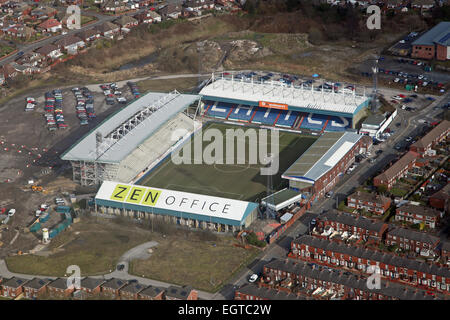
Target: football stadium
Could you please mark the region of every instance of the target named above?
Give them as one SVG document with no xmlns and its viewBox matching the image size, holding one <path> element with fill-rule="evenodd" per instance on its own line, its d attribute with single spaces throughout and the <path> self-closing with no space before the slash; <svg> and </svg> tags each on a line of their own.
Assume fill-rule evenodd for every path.
<svg viewBox="0 0 450 320">
<path fill-rule="evenodd" d="M 327 91 L 259 82 L 238 80 L 221 74 L 212 76 L 198 94 L 182 94 L 176 91 L 168 93 L 149 92 L 110 116 L 65 152 L 60 158 L 71 162 L 74 181 L 87 186 L 100 186 L 95 199 L 95 209 L 103 213 L 146 219 L 161 219 L 189 227 L 209 229 L 216 231 L 236 231 L 246 229 L 259 218 L 268 217 L 264 208 L 272 208 L 271 219 L 278 219 L 294 206 L 305 206 L 331 190 L 342 175 L 354 161 L 354 157 L 369 147 L 371 139 L 355 133 L 354 127 L 368 105 L 370 98 L 355 93 Z M 247 135 L 251 128 L 259 138 L 262 130 L 268 131 L 267 140 L 257 140 L 258 148 L 266 149 L 268 154 L 278 152 L 278 173 L 270 176 L 261 175 L 260 169 L 266 165 L 250 161 L 248 152 L 242 156 L 237 150 L 239 143 L 247 152 L 252 142 Z M 199 156 L 193 150 L 205 152 L 212 147 L 204 143 L 197 147 L 196 141 L 202 141 L 202 132 L 214 130 L 225 140 L 230 131 L 234 132 L 232 152 L 224 152 L 220 161 L 210 164 L 194 159 Z M 173 162 L 173 155 L 187 152 L 191 152 L 193 162 L 177 164 Z M 274 149 L 270 135 L 278 133 L 278 149 Z M 174 132 L 184 133 L 174 140 Z"/>
</svg>

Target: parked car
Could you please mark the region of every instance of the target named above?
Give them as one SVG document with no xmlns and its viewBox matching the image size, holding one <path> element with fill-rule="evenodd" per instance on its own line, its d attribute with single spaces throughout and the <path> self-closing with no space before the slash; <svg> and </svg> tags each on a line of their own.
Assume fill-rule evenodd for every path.
<svg viewBox="0 0 450 320">
<path fill-rule="evenodd" d="M 256 274 L 252 274 L 249 278 L 249 280 L 247 280 L 251 283 L 257 282 L 255 281 L 258 279 L 258 275 Z"/>
</svg>

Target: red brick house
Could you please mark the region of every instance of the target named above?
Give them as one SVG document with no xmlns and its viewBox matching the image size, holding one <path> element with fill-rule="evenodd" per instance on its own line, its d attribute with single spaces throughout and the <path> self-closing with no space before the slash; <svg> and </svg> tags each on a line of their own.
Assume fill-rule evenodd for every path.
<svg viewBox="0 0 450 320">
<path fill-rule="evenodd" d="M 395 255 L 353 246 L 349 246 L 313 237 L 308 235 L 304 235 L 292 241 L 290 257 L 334 268 L 340 268 L 364 274 L 369 274 L 368 266 L 379 266 L 381 277 L 393 282 L 397 282 L 421 288 L 427 290 L 433 290 L 449 294 L 450 292 L 450 269 L 433 264 L 428 264 L 411 259 Z"/>
<path fill-rule="evenodd" d="M 370 193 L 358 191 L 347 197 L 347 207 L 355 209 L 363 209 L 367 211 L 380 216 L 384 214 L 389 208 L 391 204 L 391 199 L 387 197 L 380 195 L 375 194 L 377 193 Z"/>
<path fill-rule="evenodd" d="M 164 300 L 164 288 L 161 288 L 152 286 L 148 286 L 148 287 L 138 293 L 138 299 L 143 300 Z"/>
<path fill-rule="evenodd" d="M 117 299 L 120 297 L 120 289 L 128 284 L 129 283 L 125 280 L 113 278 L 106 282 L 101 285 L 101 292 L 104 294 Z"/>
<path fill-rule="evenodd" d="M 83 40 L 85 43 L 93 41 L 101 37 L 101 32 L 99 31 L 95 28 L 91 28 L 80 32 L 76 34 L 76 36 Z"/>
<path fill-rule="evenodd" d="M 388 190 L 392 188 L 396 181 L 405 176 L 408 171 L 413 167 L 414 167 L 416 159 L 420 156 L 417 152 L 409 151 L 402 157 L 384 172 L 374 178 L 373 182 L 374 186 L 382 186 L 382 185 L 386 186 Z"/>
<path fill-rule="evenodd" d="M 427 207 L 423 206 L 419 206 L 407 204 L 400 207 L 396 209 L 395 220 L 398 221 L 403 221 L 408 222 L 414 224 L 418 224 L 423 223 L 427 226 L 431 228 L 436 228 L 440 221 L 440 212 L 434 209 Z"/>
<path fill-rule="evenodd" d="M 373 221 L 367 218 L 361 216 L 357 217 L 347 213 L 331 212 L 320 215 L 317 219 L 316 228 L 319 234 L 331 228 L 335 231 L 342 233 L 347 232 L 349 236 L 353 235 L 357 239 L 362 239 L 366 241 L 370 239 L 380 243 L 384 238 L 386 232 L 388 228 L 388 225 L 379 221 Z"/>
<path fill-rule="evenodd" d="M 387 233 L 385 243 L 387 245 L 396 245 L 401 248 L 405 250 L 409 250 L 425 256 L 432 255 L 436 252 L 440 241 L 439 237 L 437 237 L 425 232 L 420 232 L 408 229 L 392 226 L 391 225 L 391 229 Z"/>
<path fill-rule="evenodd" d="M 450 241 L 446 241 L 442 243 L 441 250 L 441 258 L 448 263 L 450 260 Z"/>
<path fill-rule="evenodd" d="M 446 139 L 450 132 L 450 121 L 444 119 L 441 123 L 434 128 L 422 138 L 410 146 L 410 150 L 418 153 L 422 154 L 432 148 L 438 143 Z"/>
<path fill-rule="evenodd" d="M 101 290 L 101 285 L 105 283 L 105 280 L 95 278 L 87 277 L 83 279 L 82 279 L 80 283 L 80 289 L 81 291 L 83 296 L 92 296 L 98 294 L 100 294 Z"/>
<path fill-rule="evenodd" d="M 53 297 L 66 298 L 70 297 L 75 290 L 74 286 L 71 288 L 67 286 L 67 279 L 65 278 L 57 278 L 57 279 L 51 282 L 47 285 L 47 291 L 49 295 Z"/>
<path fill-rule="evenodd" d="M 4 297 L 15 298 L 21 294 L 23 293 L 23 285 L 27 283 L 28 281 L 27 279 L 15 277 L 13 277 L 7 280 L 5 279 L 4 278 L 1 284 L 2 290 L 2 296 Z"/>
<path fill-rule="evenodd" d="M 23 285 L 23 289 L 24 297 L 28 299 L 36 299 L 47 292 L 47 286 L 51 281 L 52 280 L 48 279 L 35 278 Z"/>
<path fill-rule="evenodd" d="M 421 290 L 411 289 L 405 286 L 382 280 L 380 289 L 369 289 L 367 285 L 367 279 L 363 278 L 358 275 L 340 270 L 325 268 L 319 265 L 313 265 L 290 259 L 281 260 L 275 259 L 264 266 L 263 270 L 262 281 L 259 285 L 268 288 L 272 288 L 280 292 L 290 293 L 299 296 L 304 296 L 322 300 L 433 300 L 435 299 Z M 235 297 L 244 298 L 261 295 L 256 288 L 239 288 Z"/>
<path fill-rule="evenodd" d="M 121 300 L 138 300 L 138 294 L 147 287 L 137 282 L 131 282 L 126 285 L 122 287 L 119 291 L 120 296 Z"/>
<path fill-rule="evenodd" d="M 448 183 L 445 187 L 433 194 L 429 197 L 429 202 L 431 207 L 447 212 L 449 212 L 450 194 L 450 183 Z"/>
<path fill-rule="evenodd" d="M 62 30 L 62 23 L 57 20 L 53 18 L 51 18 L 47 20 L 38 25 L 38 29 L 42 30 L 46 32 L 52 32 L 54 33 Z"/>
<path fill-rule="evenodd" d="M 179 286 L 171 286 L 166 289 L 165 294 L 166 300 L 197 300 L 198 298 L 198 292 L 191 287 L 189 286 L 177 287 Z"/>
<path fill-rule="evenodd" d="M 262 287 L 255 284 L 245 284 L 235 291 L 235 295 L 234 299 L 237 300 L 306 300 L 306 297 L 289 292 L 278 290 L 268 287 Z"/>
</svg>

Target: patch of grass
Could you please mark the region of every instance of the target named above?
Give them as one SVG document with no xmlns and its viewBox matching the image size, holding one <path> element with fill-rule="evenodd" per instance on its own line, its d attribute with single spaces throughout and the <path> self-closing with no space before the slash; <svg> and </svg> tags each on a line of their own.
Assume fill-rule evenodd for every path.
<svg viewBox="0 0 450 320">
<path fill-rule="evenodd" d="M 390 191 L 391 194 L 397 197 L 402 197 L 408 193 L 408 191 L 403 189 L 393 187 Z"/>
<path fill-rule="evenodd" d="M 137 84 L 143 94 L 148 91 L 166 92 L 171 91 L 175 89 L 180 92 L 190 93 L 197 86 L 198 82 L 198 77 L 192 77 L 190 78 L 181 78 L 161 80 L 146 80 L 138 82 Z"/>
<path fill-rule="evenodd" d="M 235 149 L 232 164 L 225 164 L 230 161 L 227 156 L 225 141 L 221 141 L 223 148 L 223 164 L 212 165 L 183 163 L 178 165 L 173 163 L 170 158 L 167 159 L 141 180 L 138 184 L 180 191 L 198 193 L 214 196 L 225 197 L 248 201 L 252 201 L 265 195 L 267 188 L 267 177 L 260 174 L 260 164 L 249 164 L 249 139 L 235 139 L 234 145 Z M 298 159 L 318 137 L 285 132 L 279 132 L 279 173 L 284 172 L 294 161 Z M 219 130 L 224 138 L 227 129 L 242 129 L 242 127 L 233 125 L 214 123 L 213 122 L 204 126 L 203 131 L 210 129 Z M 242 164 L 238 164 L 237 153 L 237 147 L 239 143 L 245 144 L 245 158 L 241 159 Z M 282 180 L 280 175 L 274 175 L 273 180 L 274 188 L 278 190 L 284 186 L 285 181 Z M 186 143 L 191 145 L 191 151 L 195 150 L 194 141 L 198 136 Z M 267 134 L 267 153 L 270 149 L 270 134 Z M 203 147 L 205 151 L 208 147 L 209 143 L 204 142 Z M 192 153 L 189 159 L 194 159 Z M 259 129 L 255 129 L 257 135 Z"/>
<path fill-rule="evenodd" d="M 53 276 L 64 276 L 66 269 L 69 265 L 78 265 L 83 276 L 90 275 L 108 273 L 113 270 L 121 255 L 130 249 L 153 238 L 150 233 L 129 225 L 124 226 L 120 226 L 103 221 L 99 224 L 93 219 L 89 219 L 77 224 L 73 224 L 71 230 L 65 231 L 53 239 L 48 249 L 56 252 L 47 257 L 32 255 L 13 256 L 6 258 L 8 269 L 12 272 Z"/>
<path fill-rule="evenodd" d="M 173 241 L 165 241 L 159 244 L 154 250 L 151 257 L 145 261 L 139 260 L 132 261 L 130 264 L 130 273 L 158 280 L 181 285 L 190 285 L 197 289 L 212 292 L 218 290 L 225 282 L 229 278 L 251 259 L 255 257 L 260 251 L 257 249 L 244 249 L 233 246 L 230 240 L 223 239 L 214 243 L 201 241 L 195 242 L 182 239 L 177 239 Z"/>
<path fill-rule="evenodd" d="M 92 21 L 96 20 L 96 18 L 92 16 L 90 16 L 82 15 L 81 18 L 81 25 L 84 25 Z"/>
<path fill-rule="evenodd" d="M 9 54 L 15 50 L 16 49 L 10 46 L 2 45 L 0 47 L 0 57 L 1 57 L 5 56 Z"/>
</svg>

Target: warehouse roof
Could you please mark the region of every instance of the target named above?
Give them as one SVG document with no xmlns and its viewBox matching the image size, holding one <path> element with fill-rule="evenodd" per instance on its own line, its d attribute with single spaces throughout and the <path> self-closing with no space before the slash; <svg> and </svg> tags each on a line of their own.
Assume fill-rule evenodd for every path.
<svg viewBox="0 0 450 320">
<path fill-rule="evenodd" d="M 244 201 L 191 193 L 175 191 L 163 189 L 108 181 L 104 181 L 101 186 L 95 198 L 97 204 L 120 208 L 124 207 L 131 210 L 136 210 L 148 212 L 163 212 L 169 215 L 174 215 L 178 217 L 190 218 L 203 221 L 222 223 L 232 225 L 241 225 L 247 216 L 257 208 L 258 204 Z"/>
<path fill-rule="evenodd" d="M 313 88 L 307 89 L 300 87 L 287 87 L 280 84 L 273 83 L 249 82 L 240 81 L 229 78 L 221 78 L 214 80 L 200 91 L 200 95 L 213 100 L 217 98 L 244 101 L 248 103 L 258 105 L 260 101 L 282 104 L 299 109 L 304 109 L 309 112 L 314 111 L 323 111 L 334 112 L 341 114 L 353 115 L 368 101 L 368 97 L 351 93 L 338 93 L 324 92 L 313 90 Z"/>
<path fill-rule="evenodd" d="M 269 196 L 262 199 L 262 204 L 266 205 L 266 203 L 268 204 L 269 208 L 273 208 L 272 209 L 277 211 L 290 205 L 295 202 L 300 201 L 302 198 L 302 194 L 299 193 L 291 189 L 286 188 L 284 189 L 272 194 Z"/>
<path fill-rule="evenodd" d="M 350 132 L 329 132 L 325 133 L 309 147 L 305 153 L 298 159 L 283 173 L 282 177 L 286 179 L 290 179 L 308 182 L 312 183 L 318 179 L 335 166 L 360 139 L 362 136 L 358 134 Z"/>
<path fill-rule="evenodd" d="M 411 44 L 416 45 L 433 45 L 437 43 L 444 46 L 450 46 L 450 21 L 442 21 L 434 27 L 425 33 Z"/>
<path fill-rule="evenodd" d="M 96 152 L 96 136 L 97 132 L 101 133 L 102 137 L 105 137 L 136 114 L 146 108 L 151 106 L 168 94 L 162 93 L 150 92 L 107 118 L 99 125 L 82 138 L 60 157 L 64 160 L 73 160 L 96 161 L 106 163 L 118 163 L 147 139 L 160 127 L 175 115 L 183 110 L 200 97 L 197 95 L 181 94 L 177 94 L 170 98 L 161 108 L 154 112 L 149 116 L 129 133 L 119 140 L 116 144 L 109 148 L 97 159 Z M 107 137 L 103 141 L 108 142 Z"/>
</svg>

